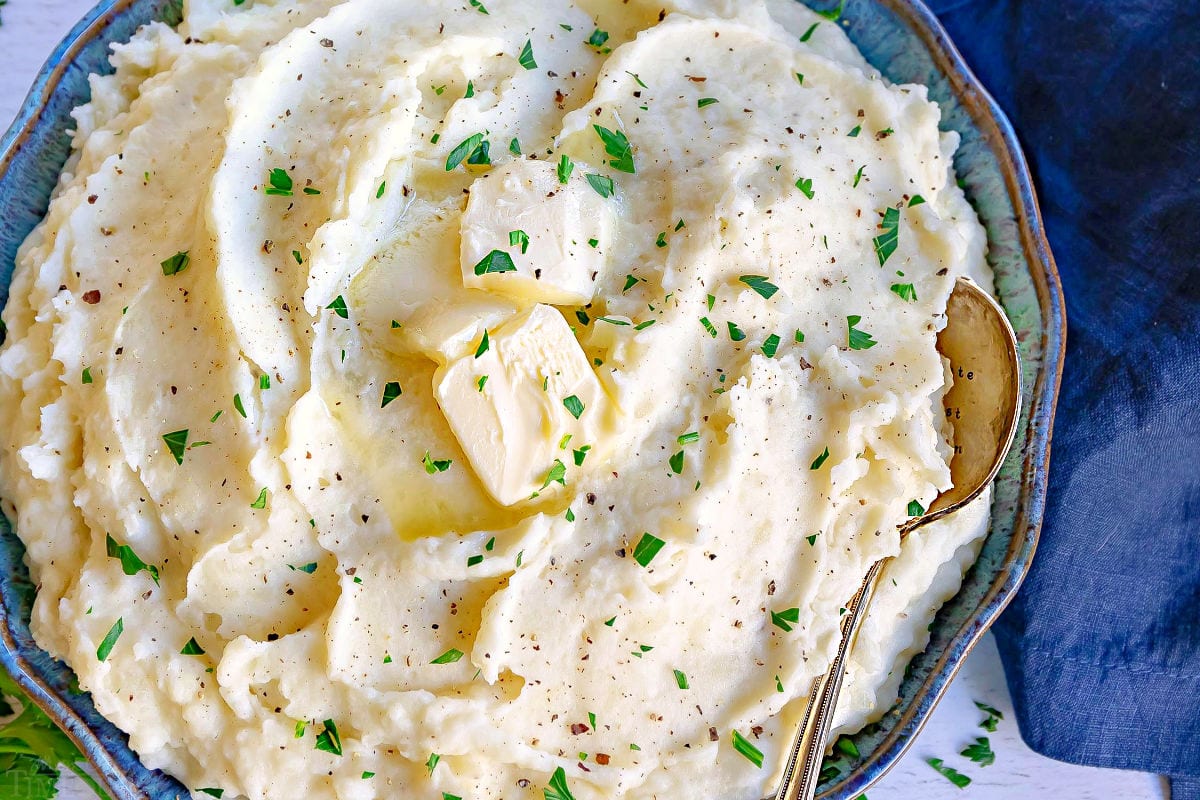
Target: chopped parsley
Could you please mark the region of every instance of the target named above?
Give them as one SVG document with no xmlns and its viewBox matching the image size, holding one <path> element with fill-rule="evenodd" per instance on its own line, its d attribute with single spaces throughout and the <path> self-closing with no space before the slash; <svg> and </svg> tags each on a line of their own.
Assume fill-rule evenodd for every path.
<svg viewBox="0 0 1200 800">
<path fill-rule="evenodd" d="M 266 508 L 268 493 L 268 488 L 263 487 L 254 502 L 253 501 L 249 508 L 261 510 Z"/>
<path fill-rule="evenodd" d="M 732 732 L 732 742 L 734 749 L 757 767 L 761 768 L 763 764 L 763 753 L 752 743 L 736 730 Z"/>
<path fill-rule="evenodd" d="M 851 350 L 864 350 L 875 346 L 878 342 L 873 339 L 870 334 L 864 331 L 856 329 L 855 326 L 861 321 L 861 317 L 857 315 L 852 315 L 847 317 L 848 334 L 848 345 Z"/>
<path fill-rule="evenodd" d="M 821 23 L 817 22 L 812 24 L 801 36 L 799 40 L 801 42 L 808 42 L 819 25 Z"/>
<path fill-rule="evenodd" d="M 677 437 L 677 443 L 680 445 L 684 445 L 697 442 L 700 440 L 700 433 L 698 432 L 692 432 L 686 433 Z"/>
<path fill-rule="evenodd" d="M 633 557 L 642 567 L 647 567 L 664 546 L 665 542 L 657 537 L 645 531 L 634 548 Z"/>
<path fill-rule="evenodd" d="M 194 637 L 191 637 L 181 650 L 179 654 L 186 655 L 204 655 L 205 651 L 199 644 Z"/>
<path fill-rule="evenodd" d="M 878 258 L 881 267 L 896 250 L 898 243 L 898 232 L 900 212 L 896 207 L 888 207 L 885 212 L 880 227 L 884 232 L 873 239 L 875 252 Z"/>
<path fill-rule="evenodd" d="M 560 767 L 556 768 L 548 784 L 543 790 L 544 796 L 544 800 L 575 800 L 567 784 L 564 767 Z"/>
<path fill-rule="evenodd" d="M 503 273 L 516 271 L 516 267 L 508 253 L 501 250 L 492 250 L 479 261 L 474 267 L 474 275 L 479 276 L 492 273 Z"/>
<path fill-rule="evenodd" d="M 469 137 L 454 148 L 448 156 L 445 165 L 445 171 L 450 172 L 457 168 L 467 157 L 480 148 L 484 140 L 484 135 L 481 133 L 477 133 Z"/>
<path fill-rule="evenodd" d="M 860 135 L 861 131 L 861 125 L 857 125 L 848 133 L 848 137 L 852 138 L 856 138 Z"/>
<path fill-rule="evenodd" d="M 689 689 L 689 683 L 686 674 L 676 668 L 673 671 L 678 689 L 685 690 Z"/>
<path fill-rule="evenodd" d="M 464 99 L 468 99 L 475 96 L 475 91 L 473 81 L 469 80 L 467 87 L 464 94 Z"/>
<path fill-rule="evenodd" d="M 858 169 L 853 179 L 852 183 L 852 187 L 857 187 L 862 177 L 865 170 L 865 165 L 861 165 Z"/>
<path fill-rule="evenodd" d="M 490 347 L 489 332 L 485 329 L 482 336 L 479 344 L 475 352 L 474 356 L 477 360 L 488 351 Z"/>
<path fill-rule="evenodd" d="M 271 386 L 270 375 L 264 374 L 259 376 L 259 386 L 260 390 L 269 390 Z M 343 352 L 343 361 L 344 359 L 344 350 Z"/>
<path fill-rule="evenodd" d="M 794 74 L 799 84 L 802 85 L 804 84 L 804 74 L 797 72 Z"/>
<path fill-rule="evenodd" d="M 164 276 L 169 276 L 177 274 L 185 270 L 188 266 L 190 262 L 190 255 L 189 251 L 181 251 L 161 262 L 160 265 Z"/>
<path fill-rule="evenodd" d="M 771 623 L 785 632 L 789 632 L 793 629 L 793 625 L 798 624 L 800 612 L 800 608 L 796 607 L 779 612 L 770 612 Z"/>
<path fill-rule="evenodd" d="M 735 342 L 741 341 L 746 338 L 746 335 L 734 322 L 730 321 L 727 323 L 730 339 Z"/>
<path fill-rule="evenodd" d="M 303 194 L 313 196 L 322 194 L 320 190 L 313 187 L 304 187 Z"/>
<path fill-rule="evenodd" d="M 159 585 L 159 571 L 157 567 L 146 563 L 138 556 L 129 545 L 119 545 L 110 534 L 106 536 L 106 551 L 107 555 L 120 561 L 125 576 L 133 576 L 145 570 L 150 576 L 156 585 Z"/>
<path fill-rule="evenodd" d="M 558 483 L 565 486 L 566 465 L 560 460 L 556 459 L 548 472 L 541 489 L 546 489 L 552 483 Z"/>
<path fill-rule="evenodd" d="M 485 140 L 469 156 L 466 163 L 469 165 L 491 165 L 490 154 L 490 142 Z"/>
<path fill-rule="evenodd" d="M 463 658 L 464 653 L 456 648 L 451 648 L 430 662 L 435 665 L 443 665 L 457 662 Z"/>
<path fill-rule="evenodd" d="M 845 736 L 840 736 L 835 743 L 835 749 L 850 758 L 855 759 L 860 758 L 860 752 L 857 746 L 852 740 Z"/>
<path fill-rule="evenodd" d="M 224 789 L 218 788 L 199 788 L 197 791 L 211 796 L 217 798 L 222 798 L 224 793 Z"/>
<path fill-rule="evenodd" d="M 235 393 L 233 403 L 235 410 L 244 418 L 248 418 L 240 395 Z"/>
<path fill-rule="evenodd" d="M 178 464 L 182 464 L 184 453 L 186 449 L 189 432 L 188 428 L 164 434 L 162 437 L 169 451 Z"/>
<path fill-rule="evenodd" d="M 571 395 L 563 400 L 563 405 L 575 419 L 579 419 L 585 407 L 582 401 L 575 395 Z"/>
<path fill-rule="evenodd" d="M 402 389 L 399 382 L 395 381 L 385 383 L 381 404 L 381 408 L 385 407 L 395 399 L 402 395 Z"/>
<path fill-rule="evenodd" d="M 268 185 L 265 189 L 265 193 L 270 196 L 293 196 L 293 181 L 289 174 L 284 169 L 278 168 L 274 168 L 269 171 Z"/>
<path fill-rule="evenodd" d="M 1003 715 L 1000 711 L 989 705 L 975 701 L 976 707 L 988 714 L 987 718 L 980 723 L 980 727 L 989 732 L 995 732 L 999 720 L 1003 719 Z"/>
<path fill-rule="evenodd" d="M 557 167 L 557 174 L 560 184 L 567 184 L 570 177 L 574 169 L 574 163 L 567 154 L 562 154 Z"/>
<path fill-rule="evenodd" d="M 907 506 L 907 510 L 908 516 L 913 517 L 921 516 L 926 511 L 920 502 L 916 500 L 910 500 Z"/>
<path fill-rule="evenodd" d="M 704 108 L 710 105 L 714 104 L 719 103 L 719 99 L 708 97 L 704 98 L 700 98 L 697 102 L 697 108 Z"/>
<path fill-rule="evenodd" d="M 622 289 L 623 294 L 627 292 L 637 284 L 641 280 L 629 273 L 626 277 L 624 285 Z"/>
<path fill-rule="evenodd" d="M 977 737 L 974 743 L 965 748 L 960 754 L 983 767 L 995 764 L 995 756 L 994 751 L 990 748 L 990 743 L 987 737 Z"/>
<path fill-rule="evenodd" d="M 531 40 L 527 39 L 519 55 L 519 64 L 527 70 L 536 69 L 538 65 L 535 58 L 532 47 Z"/>
<path fill-rule="evenodd" d="M 514 137 L 510 142 L 508 148 L 511 153 L 515 155 L 522 155 L 522 150 L 518 138 Z"/>
<path fill-rule="evenodd" d="M 707 317 L 701 317 L 700 322 L 713 338 L 717 337 L 718 333 L 716 328 Z"/>
<path fill-rule="evenodd" d="M 374 777 L 376 773 L 369 771 L 363 771 L 361 775 L 361 779 L 366 780 Z"/>
<path fill-rule="evenodd" d="M 330 753 L 334 755 L 341 756 L 343 751 L 339 732 L 334 721 L 330 719 L 326 719 L 323 723 L 323 731 L 317 735 L 315 743 L 315 749 L 319 751 Z"/>
<path fill-rule="evenodd" d="M 739 281 L 752 289 L 765 299 L 769 299 L 778 291 L 778 287 L 769 281 L 766 276 L 754 275 L 743 275 L 739 277 Z"/>
<path fill-rule="evenodd" d="M 641 88 L 648 89 L 648 87 L 640 78 L 637 74 L 630 72 L 626 71 L 626 73 L 633 77 L 637 83 Z"/>
<path fill-rule="evenodd" d="M 960 789 L 966 787 L 971 783 L 971 779 L 967 776 L 960 773 L 952 768 L 944 766 L 943 759 L 931 758 L 926 761 L 932 768 Z"/>
<path fill-rule="evenodd" d="M 478 379 L 477 384 L 478 392 L 482 393 L 486 384 L 488 380 L 488 375 L 483 375 Z"/>
<path fill-rule="evenodd" d="M 330 304 L 326 306 L 326 309 L 333 310 L 336 315 L 343 319 L 348 319 L 348 308 L 344 298 L 339 294 Z"/>
<path fill-rule="evenodd" d="M 908 203 L 908 207 L 912 207 L 923 204 L 927 201 L 920 195 L 918 194 L 911 197 Z"/>
<path fill-rule="evenodd" d="M 382 181 L 379 186 L 376 193 L 375 198 L 378 199 L 382 198 L 386 190 L 386 181 Z"/>
<path fill-rule="evenodd" d="M 590 445 L 585 445 L 580 448 L 572 451 L 574 462 L 576 466 L 582 466 L 591 447 Z"/>
<path fill-rule="evenodd" d="M 827 445 L 823 450 L 810 465 L 810 470 L 819 470 L 821 467 L 829 457 L 830 453 Z"/>
<path fill-rule="evenodd" d="M 840 0 L 839 4 L 833 9 L 822 11 L 819 10 L 815 12 L 829 20 L 835 22 L 840 18 L 843 12 L 846 0 Z"/>
<path fill-rule="evenodd" d="M 915 287 L 913 283 L 901 284 L 897 283 L 890 286 L 890 290 L 904 300 L 909 301 L 914 301 L 918 299 L 915 291 Z"/>
<path fill-rule="evenodd" d="M 481 14 L 488 15 L 489 13 L 485 6 L 478 0 L 469 0 L 470 6 L 480 12 Z"/>
<path fill-rule="evenodd" d="M 107 633 L 101 642 L 96 652 L 97 657 L 100 662 L 106 661 L 117 641 L 120 637 L 124 629 L 123 618 L 118 618 Z"/>
<path fill-rule="evenodd" d="M 529 245 L 529 236 L 524 230 L 518 229 L 509 232 L 509 246 L 520 246 L 522 255 L 526 253 Z"/>
<path fill-rule="evenodd" d="M 660 232 L 657 237 L 655 243 L 658 248 L 663 248 L 667 247 L 666 232 Z"/>
<path fill-rule="evenodd" d="M 776 354 L 781 340 L 778 334 L 770 334 L 764 341 L 762 347 L 763 354 L 769 358 L 773 358 Z"/>
<path fill-rule="evenodd" d="M 683 469 L 685 458 L 685 452 L 681 450 L 670 457 L 669 462 L 671 470 L 676 474 L 681 474 Z"/>
<path fill-rule="evenodd" d="M 619 130 L 614 131 L 599 125 L 592 125 L 604 145 L 606 153 L 613 159 L 608 162 L 614 169 L 631 174 L 635 172 L 635 166 L 630 142 L 624 133 Z"/>
<path fill-rule="evenodd" d="M 86 367 L 82 370 L 81 379 L 81 383 L 86 385 L 87 384 L 93 384 L 93 378 L 91 372 L 90 367 Z"/>
<path fill-rule="evenodd" d="M 444 472 L 450 468 L 453 460 L 436 460 L 432 459 L 429 451 L 426 451 L 422 460 L 426 473 L 432 475 L 438 473 Z"/>
<path fill-rule="evenodd" d="M 314 574 L 318 567 L 317 562 L 309 562 L 305 564 L 297 566 L 289 564 L 288 568 L 294 571 L 299 571 L 309 575 Z"/>
<path fill-rule="evenodd" d="M 811 178 L 800 178 L 795 182 L 796 187 L 809 199 L 813 199 L 815 193 L 813 189 L 813 182 Z"/>
<path fill-rule="evenodd" d="M 587 173 L 585 177 L 590 186 L 603 198 L 610 198 L 615 192 L 615 186 L 613 180 L 609 177 L 593 173 Z"/>
<path fill-rule="evenodd" d="M 586 43 L 595 49 L 602 52 L 611 52 L 610 49 L 605 47 L 606 43 L 609 38 L 609 33 L 598 28 L 596 28 L 590 35 Z"/>
</svg>

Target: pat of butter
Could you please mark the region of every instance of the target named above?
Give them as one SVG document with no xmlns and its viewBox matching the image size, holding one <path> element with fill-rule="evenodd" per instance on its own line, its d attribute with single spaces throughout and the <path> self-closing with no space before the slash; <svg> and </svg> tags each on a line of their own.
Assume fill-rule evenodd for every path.
<svg viewBox="0 0 1200 800">
<path fill-rule="evenodd" d="M 488 334 L 488 348 L 476 357 L 474 350 L 439 369 L 434 376 L 435 395 L 448 423 L 482 484 L 499 504 L 511 505 L 557 485 L 551 478 L 559 476 L 569 485 L 580 473 L 573 450 L 582 450 L 585 465 L 599 461 L 599 449 L 611 438 L 617 413 L 563 315 L 551 306 L 538 304 Z"/>
<path fill-rule="evenodd" d="M 582 305 L 590 302 L 605 265 L 605 254 L 611 242 L 616 218 L 615 199 L 602 197 L 587 183 L 585 165 L 577 163 L 566 185 L 558 181 L 556 164 L 519 158 L 474 181 L 462 219 L 460 256 L 464 286 L 499 293 L 527 303 L 542 302 L 558 305 Z M 484 262 L 494 250 L 506 255 L 515 269 L 490 272 Z M 508 268 L 508 263 L 502 259 L 491 268 Z"/>
</svg>

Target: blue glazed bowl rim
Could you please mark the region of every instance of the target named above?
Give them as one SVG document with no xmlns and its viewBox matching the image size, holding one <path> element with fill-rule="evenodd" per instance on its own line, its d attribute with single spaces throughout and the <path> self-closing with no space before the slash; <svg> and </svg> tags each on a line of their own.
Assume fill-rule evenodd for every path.
<svg viewBox="0 0 1200 800">
<path fill-rule="evenodd" d="M 896 764 L 914 741 L 973 647 L 1013 598 L 1026 574 L 1037 547 L 1045 504 L 1054 411 L 1061 378 L 1066 338 L 1066 322 L 1061 283 L 1047 239 L 1028 166 L 1011 123 L 973 73 L 932 11 L 920 0 L 870 0 L 896 16 L 921 40 L 955 95 L 985 139 L 1000 168 L 1020 233 L 1021 244 L 1035 288 L 1041 317 L 1042 363 L 1033 387 L 1026 442 L 1021 463 L 1022 484 L 1009 551 L 977 613 L 959 627 L 931 669 L 923 687 L 882 742 L 841 781 L 820 796 L 821 800 L 858 796 Z M 114 797 L 154 799 L 124 776 L 123 760 L 132 752 L 112 752 L 83 717 L 52 688 L 18 649 L 7 613 L 0 618 L 0 663 L 38 706 L 59 723 L 94 766 L 105 784 L 120 781 L 122 790 Z M 79 52 L 137 0 L 101 0 L 59 43 L 40 70 L 14 122 L 0 140 L 0 181 L 5 177 L 17 152 L 40 124 L 43 113 L 64 74 L 71 68 Z M 11 607 L 6 598 L 2 609 Z"/>
</svg>

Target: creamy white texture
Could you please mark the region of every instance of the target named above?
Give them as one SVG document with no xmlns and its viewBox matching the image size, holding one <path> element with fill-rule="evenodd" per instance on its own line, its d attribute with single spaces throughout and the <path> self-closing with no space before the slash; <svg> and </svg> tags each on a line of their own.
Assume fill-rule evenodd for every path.
<svg viewBox="0 0 1200 800">
<path fill-rule="evenodd" d="M 39 592 L 32 623 L 40 644 L 67 661 L 146 764 L 232 798 L 537 797 L 560 767 L 575 798 L 767 795 L 812 681 L 833 657 L 840 609 L 875 560 L 901 552 L 897 531 L 912 500 L 927 505 L 949 479 L 940 400 L 946 377 L 934 344 L 955 277 L 984 271 L 984 233 L 949 170 L 955 143 L 922 87 L 887 85 L 833 24 L 794 4 L 687 0 L 665 3 L 366 0 L 232 3 L 194 0 L 179 31 L 151 24 L 114 52 L 115 76 L 92 78 L 93 100 L 77 112 L 76 151 L 45 221 L 24 245 L 5 316 L 9 334 L 0 358 L 3 498 L 12 503 Z M 849 681 L 845 724 L 858 724 L 895 690 L 895 661 L 921 647 L 928 614 L 955 589 L 987 521 L 984 504 L 905 546 Z M 159 583 L 106 554 L 106 536 L 160 570 Z M 881 265 L 877 241 L 886 208 L 898 217 L 895 249 Z M 494 248 L 522 266 L 476 276 L 475 265 Z M 455 147 L 481 134 L 488 156 L 453 160 Z M 737 731 L 765 755 L 760 769 L 731 745 Z M 627 136 L 629 153 L 605 145 L 595 126 Z M 122 632 L 102 661 L 97 653 L 119 619 Z M 531 319 L 541 339 L 508 338 Z M 564 154 L 574 166 L 563 190 L 558 170 Z"/>
</svg>

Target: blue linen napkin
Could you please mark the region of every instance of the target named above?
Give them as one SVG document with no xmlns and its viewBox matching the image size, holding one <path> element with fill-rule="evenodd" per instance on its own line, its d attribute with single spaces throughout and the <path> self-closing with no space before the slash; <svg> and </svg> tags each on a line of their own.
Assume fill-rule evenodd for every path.
<svg viewBox="0 0 1200 800">
<path fill-rule="evenodd" d="M 1016 128 L 1034 173 L 1051 244 L 1064 285 L 1070 334 L 1054 436 L 1048 505 L 1039 550 L 1023 587 L 995 630 L 1023 737 L 1035 751 L 1073 763 L 1156 772 L 1173 777 L 1173 800 L 1200 799 L 1200 3 L 1195 0 L 932 0 L 931 7 Z"/>
</svg>

